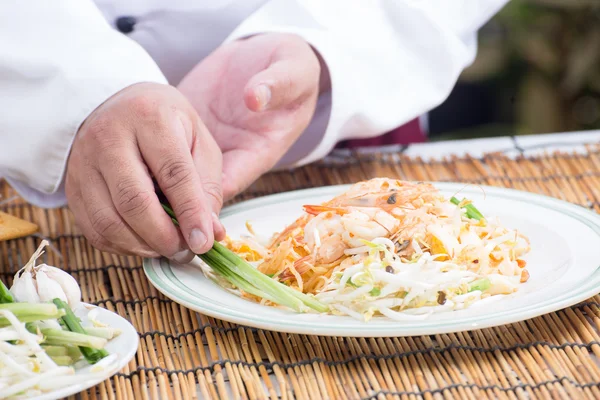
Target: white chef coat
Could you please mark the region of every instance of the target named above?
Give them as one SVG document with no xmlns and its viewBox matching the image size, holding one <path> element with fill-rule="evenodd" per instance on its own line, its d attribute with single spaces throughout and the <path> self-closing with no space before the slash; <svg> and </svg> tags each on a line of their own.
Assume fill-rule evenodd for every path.
<svg viewBox="0 0 600 400">
<path fill-rule="evenodd" d="M 70 147 L 79 126 L 94 109 L 119 90 L 138 82 L 178 83 L 189 70 L 223 42 L 265 32 L 297 33 L 320 52 L 328 67 L 332 84 L 332 91 L 321 96 L 313 121 L 283 160 L 282 166 L 303 165 L 323 157 L 340 141 L 380 135 L 399 126 L 437 106 L 448 96 L 461 71 L 473 61 L 476 53 L 476 32 L 507 0 L 138 0 L 1 0 L 0 5 L 0 172 L 29 202 L 52 208 L 65 203 L 63 176 Z M 115 27 L 123 16 L 134 22 L 131 32 L 122 33 Z"/>
</svg>

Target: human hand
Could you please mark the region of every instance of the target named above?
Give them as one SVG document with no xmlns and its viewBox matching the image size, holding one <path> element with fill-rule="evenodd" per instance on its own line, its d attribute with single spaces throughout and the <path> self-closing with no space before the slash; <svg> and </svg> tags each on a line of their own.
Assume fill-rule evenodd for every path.
<svg viewBox="0 0 600 400">
<path fill-rule="evenodd" d="M 199 255 L 211 248 L 214 238 L 222 239 L 225 232 L 217 217 L 222 205 L 221 174 L 221 152 L 194 109 L 176 89 L 167 85 L 141 83 L 129 87 L 114 95 L 92 113 L 81 126 L 72 147 L 67 166 L 65 186 L 67 199 L 78 225 L 93 246 L 101 250 L 122 254 L 133 254 L 148 257 L 164 256 L 174 258 L 191 250 Z M 180 226 L 179 231 L 161 206 L 155 191 L 153 177 L 176 213 Z"/>
<path fill-rule="evenodd" d="M 314 113 L 319 92 L 327 89 L 328 85 L 326 70 L 315 52 L 303 39 L 295 35 L 273 33 L 259 35 L 229 43 L 219 48 L 200 63 L 181 81 L 178 88 L 190 101 L 223 151 L 223 190 L 226 200 L 243 190 L 264 173 L 271 169 L 293 144 L 310 122 Z"/>
</svg>

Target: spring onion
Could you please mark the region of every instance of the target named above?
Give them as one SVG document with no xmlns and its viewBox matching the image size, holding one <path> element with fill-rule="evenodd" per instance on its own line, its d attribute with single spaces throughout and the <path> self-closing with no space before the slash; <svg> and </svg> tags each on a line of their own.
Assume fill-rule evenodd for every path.
<svg viewBox="0 0 600 400">
<path fill-rule="evenodd" d="M 38 303 L 34 304 L 26 303 L 5 303 L 0 305 L 0 310 L 5 310 L 9 311 L 17 317 L 22 322 L 31 322 L 49 319 L 59 318 L 64 315 L 64 312 L 58 309 L 55 305 L 51 304 Z M 10 322 L 4 317 L 0 317 L 0 327 L 10 326 Z"/>
<path fill-rule="evenodd" d="M 1 280 L 0 281 L 0 304 L 10 303 L 14 303 L 14 298 L 9 290 Z"/>
<path fill-rule="evenodd" d="M 484 218 L 483 214 L 473 205 L 469 203 L 462 206 L 466 211 L 467 218 L 468 217 L 472 219 L 478 220 L 478 221 Z M 461 200 L 460 202 L 456 197 L 451 197 L 450 201 L 454 204 L 458 206 L 461 204 Z"/>
<path fill-rule="evenodd" d="M 52 357 L 59 356 L 68 356 L 68 350 L 66 346 L 52 345 L 45 345 L 45 344 L 41 346 L 47 354 Z"/>
<path fill-rule="evenodd" d="M 225 278 L 232 284 L 241 290 L 245 291 L 250 294 L 263 298 L 270 301 L 275 301 L 272 297 L 258 290 L 251 284 L 246 280 L 240 277 L 230 270 L 227 265 L 223 263 L 221 259 L 217 257 L 213 259 L 209 253 L 205 257 L 205 262 L 209 263 L 212 269 L 219 273 L 219 274 Z"/>
<path fill-rule="evenodd" d="M 75 345 L 84 348 L 99 349 L 103 349 L 106 344 L 107 340 L 105 339 L 81 333 L 61 330 L 57 329 L 48 328 L 40 330 L 45 338 L 45 344 L 52 345 Z M 87 360 L 86 351 L 82 351 Z"/>
<path fill-rule="evenodd" d="M 92 352 L 84 351 L 84 355 L 90 362 L 89 356 L 96 361 L 108 355 L 104 349 L 98 353 L 97 349 L 103 349 L 108 339 L 100 336 L 110 336 L 110 332 L 105 332 L 96 328 L 97 335 L 88 334 L 80 325 L 79 320 L 62 300 L 56 298 L 54 303 L 27 303 L 5 302 L 0 304 L 0 310 L 8 310 L 21 322 L 25 322 L 27 330 L 34 334 L 40 333 L 44 335 L 46 345 L 67 345 L 87 347 L 91 348 Z M 42 328 L 30 322 L 34 322 L 61 318 L 70 331 L 51 328 Z M 8 301 L 10 293 L 4 284 L 0 280 L 0 296 L 4 301 Z M 66 349 L 59 354 L 55 352 L 61 347 L 49 346 L 48 356 L 66 356 Z M 0 317 L 0 326 L 10 326 L 11 322 L 4 317 Z"/>
<path fill-rule="evenodd" d="M 79 320 L 67 304 L 63 301 L 59 299 L 54 299 L 53 302 L 58 308 L 64 310 L 66 314 L 61 318 L 71 332 L 85 335 L 90 338 L 94 338 L 102 341 L 103 339 L 87 335 L 87 333 L 81 325 Z M 90 364 L 94 364 L 108 356 L 108 352 L 102 348 L 103 346 L 98 347 L 90 345 L 92 339 L 88 339 L 91 341 L 87 344 L 77 344 L 79 347 L 84 357 Z M 104 338 L 104 343 L 107 341 Z"/>
<path fill-rule="evenodd" d="M 94 336 L 102 338 L 109 340 L 120 335 L 121 331 L 118 329 L 110 327 L 85 327 L 85 330 L 88 335 Z"/>
<path fill-rule="evenodd" d="M 243 259 L 215 240 L 212 248 L 207 252 L 198 256 L 214 271 L 239 289 L 253 295 L 290 308 L 298 312 L 305 312 L 312 309 L 318 312 L 326 312 L 329 308 L 314 298 L 291 288 L 259 271 Z M 169 204 L 163 201 L 162 206 L 175 225 L 179 225 L 175 214 Z"/>
<path fill-rule="evenodd" d="M 474 281 L 470 283 L 469 288 L 469 292 L 475 291 L 477 290 L 482 292 L 490 288 L 491 286 L 491 281 L 487 278 L 483 278 Z"/>
<path fill-rule="evenodd" d="M 66 356 L 51 356 L 51 359 L 59 366 L 69 366 L 73 364 L 75 362 L 74 361 L 71 357 L 64 355 Z"/>
</svg>

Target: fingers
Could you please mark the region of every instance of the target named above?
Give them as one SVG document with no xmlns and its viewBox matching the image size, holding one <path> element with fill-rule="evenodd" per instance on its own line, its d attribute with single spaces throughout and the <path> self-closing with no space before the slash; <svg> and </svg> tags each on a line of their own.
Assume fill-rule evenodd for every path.
<svg viewBox="0 0 600 400">
<path fill-rule="evenodd" d="M 156 252 L 149 248 L 147 244 L 136 235 L 122 220 L 112 205 L 112 201 L 106 185 L 98 171 L 89 171 L 92 179 L 84 185 L 76 185 L 75 187 L 85 187 L 86 190 L 82 193 L 78 191 L 74 193 L 71 189 L 74 185 L 67 185 L 67 197 L 69 198 L 70 208 L 74 215 L 78 226 L 82 232 L 88 239 L 92 246 L 102 251 L 106 251 L 124 255 L 136 255 L 153 258 L 159 256 Z M 111 241 L 116 237 L 117 241 Z"/>
<path fill-rule="evenodd" d="M 226 231 L 215 212 L 213 214 L 213 225 L 215 240 L 222 241 L 225 237 Z M 173 255 L 172 259 L 180 264 L 188 264 L 194 259 L 195 255 L 191 250 L 185 250 Z"/>
<path fill-rule="evenodd" d="M 95 247 L 112 252 L 150 256 L 162 255 L 171 258 L 187 257 L 190 249 L 196 253 L 203 253 L 212 247 L 215 235 L 220 239 L 225 231 L 213 214 L 218 214 L 222 205 L 220 151 L 206 130 L 200 128 L 199 118 L 185 98 L 171 86 L 154 84 L 137 84 L 129 87 L 111 97 L 91 114 L 80 128 L 72 146 L 67 165 L 66 187 L 69 204 L 81 229 Z M 175 226 L 160 204 L 153 181 L 153 176 L 171 204 L 180 224 L 180 229 Z"/>
<path fill-rule="evenodd" d="M 291 57 L 282 59 L 273 63 L 268 67 L 251 78 L 245 88 L 244 95 L 244 101 L 249 109 L 256 112 L 279 109 L 285 107 L 291 107 L 312 95 L 316 96 L 316 92 L 319 73 L 319 61 L 312 52 L 308 55 Z"/>
<path fill-rule="evenodd" d="M 170 257 L 186 248 L 185 242 L 172 222 L 161 206 L 155 193 L 153 184 L 134 141 L 125 143 L 118 147 L 113 147 L 110 152 L 102 152 L 99 162 L 102 166 L 101 172 L 109 190 L 112 202 L 121 217 L 150 247 L 163 256 Z M 118 237 L 110 237 L 111 242 L 119 241 Z"/>
<path fill-rule="evenodd" d="M 191 150 L 186 137 L 194 138 L 194 134 L 187 135 L 185 126 L 181 115 L 174 115 L 163 123 L 154 123 L 146 128 L 148 132 L 138 144 L 142 155 L 162 191 L 169 201 L 177 217 L 183 236 L 191 250 L 198 254 L 204 253 L 212 247 L 214 240 L 212 214 L 216 201 L 209 200 L 209 193 L 220 198 L 220 162 L 216 165 L 204 163 L 202 168 L 197 167 L 191 151 L 198 151 L 201 155 L 206 155 L 200 144 L 194 143 Z M 213 168 L 217 169 L 219 174 L 212 172 L 205 172 Z M 200 170 L 204 174 L 202 180 L 199 174 Z M 214 180 L 213 175 L 219 175 L 218 180 Z M 187 130 L 191 126 L 186 120 Z M 203 185 L 207 185 L 207 193 Z"/>
<path fill-rule="evenodd" d="M 132 230 L 130 226 L 122 219 L 114 205 L 108 188 L 102 175 L 97 170 L 90 170 L 88 177 L 88 182 L 82 187 L 89 188 L 93 187 L 93 190 L 84 190 L 82 193 L 82 202 L 87 212 L 87 215 L 96 233 L 99 237 L 111 242 L 112 246 L 119 250 L 123 254 L 135 254 L 155 257 L 159 254 L 152 250 L 142 238 Z"/>
</svg>

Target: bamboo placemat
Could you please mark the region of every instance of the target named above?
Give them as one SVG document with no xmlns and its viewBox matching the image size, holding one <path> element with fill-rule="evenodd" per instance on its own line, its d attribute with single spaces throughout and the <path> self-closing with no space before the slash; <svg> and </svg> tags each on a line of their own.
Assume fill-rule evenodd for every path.
<svg viewBox="0 0 600 400">
<path fill-rule="evenodd" d="M 61 256 L 49 250 L 46 261 L 70 271 L 81 284 L 84 301 L 100 305 L 129 319 L 138 331 L 141 341 L 135 360 L 113 378 L 80 395 L 84 399 L 188 399 L 192 398 L 229 399 L 367 399 L 466 398 L 470 399 L 581 398 L 600 399 L 600 368 L 596 356 L 600 356 L 600 296 L 558 312 L 516 324 L 466 333 L 404 338 L 354 338 L 289 335 L 238 326 L 200 315 L 166 299 L 151 286 L 144 275 L 140 259 L 104 254 L 90 247 L 74 226 L 71 214 L 65 209 L 46 210 L 33 207 L 18 200 L 0 208 L 39 224 L 43 235 L 51 240 Z M 533 158 L 509 158 L 501 154 L 490 154 L 481 159 L 457 158 L 430 162 L 407 158 L 398 153 L 351 154 L 331 158 L 292 172 L 279 172 L 263 177 L 238 200 L 289 190 L 353 182 L 378 176 L 415 180 L 456 181 L 509 187 L 553 196 L 600 211 L 600 147 L 588 147 L 588 154 L 549 154 Z M 0 277 L 9 280 L 17 269 L 24 264 L 40 242 L 38 237 L 0 243 Z M 15 195 L 5 183 L 0 183 L 0 191 L 6 198 Z"/>
</svg>

